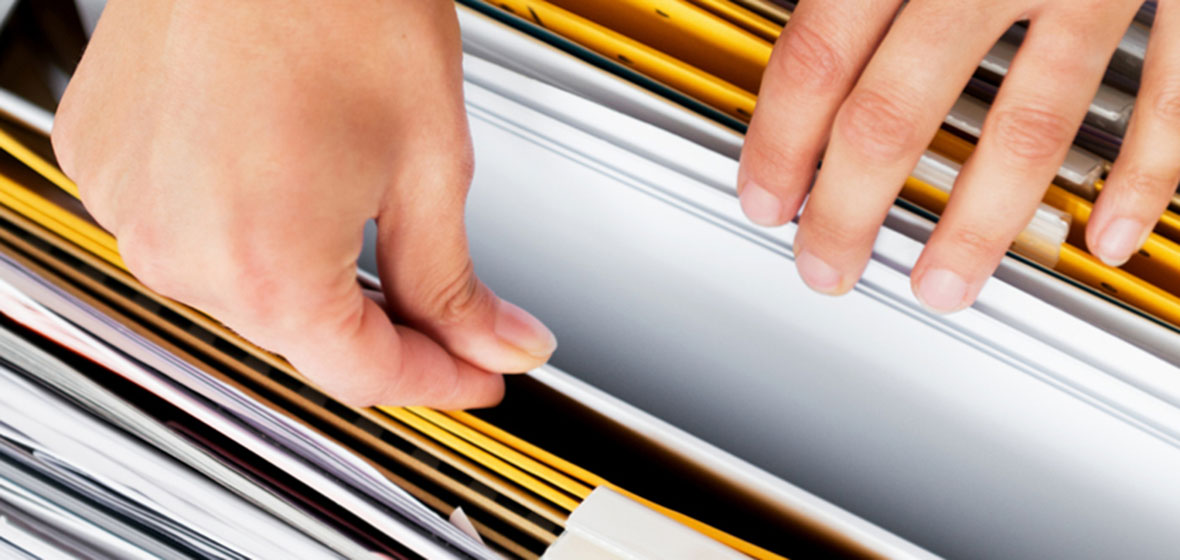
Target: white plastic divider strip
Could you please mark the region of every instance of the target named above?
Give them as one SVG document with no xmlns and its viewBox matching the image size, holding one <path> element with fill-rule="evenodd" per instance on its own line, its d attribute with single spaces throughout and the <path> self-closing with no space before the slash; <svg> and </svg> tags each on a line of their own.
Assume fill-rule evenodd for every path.
<svg viewBox="0 0 1180 560">
<path fill-rule="evenodd" d="M 697 560 L 740 560 L 748 557 L 691 529 L 636 501 L 606 487 L 598 487 L 569 515 L 564 532 L 542 557 L 543 560 L 576 560 L 590 558 L 605 560 L 658 560 L 666 558 L 691 558 Z"/>
</svg>

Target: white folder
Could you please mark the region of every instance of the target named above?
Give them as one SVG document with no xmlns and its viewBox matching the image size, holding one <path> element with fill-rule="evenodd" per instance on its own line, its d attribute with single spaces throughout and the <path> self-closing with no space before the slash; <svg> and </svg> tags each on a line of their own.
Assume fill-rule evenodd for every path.
<svg viewBox="0 0 1180 560">
<path fill-rule="evenodd" d="M 472 12 L 463 12 L 467 103 L 476 152 L 476 174 L 468 205 L 468 226 L 477 272 L 502 296 L 527 308 L 553 328 L 562 343 L 552 363 L 574 377 L 585 402 L 637 411 L 629 420 L 637 431 L 675 425 L 667 442 L 697 450 L 696 458 L 717 472 L 774 496 L 787 509 L 803 509 L 890 557 L 939 555 L 968 558 L 1124 557 L 1170 558 L 1180 549 L 1180 483 L 1180 386 L 1175 331 L 1009 258 L 972 308 L 946 317 L 928 313 L 912 298 L 908 276 L 930 223 L 895 207 L 862 280 L 846 297 L 830 298 L 806 290 L 792 266 L 793 224 L 769 231 L 746 222 L 732 189 L 739 138 L 686 110 L 663 102 L 626 82 Z"/>
</svg>

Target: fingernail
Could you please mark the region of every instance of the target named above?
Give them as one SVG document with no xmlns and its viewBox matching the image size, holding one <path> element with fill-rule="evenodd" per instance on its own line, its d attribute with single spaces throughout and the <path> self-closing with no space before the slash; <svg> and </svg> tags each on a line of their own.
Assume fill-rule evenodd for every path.
<svg viewBox="0 0 1180 560">
<path fill-rule="evenodd" d="M 747 217 L 755 224 L 768 227 L 781 225 L 782 203 L 779 198 L 757 184 L 749 180 L 744 186 L 740 196 L 741 208 Z"/>
<path fill-rule="evenodd" d="M 812 253 L 805 250 L 797 254 L 796 261 L 800 276 L 811 289 L 824 293 L 832 294 L 839 290 L 842 278 L 840 272 Z"/>
<path fill-rule="evenodd" d="M 916 295 L 921 303 L 932 311 L 943 313 L 957 310 L 962 306 L 967 296 L 968 284 L 962 277 L 951 271 L 944 269 L 934 269 L 926 272 L 920 281 Z"/>
<path fill-rule="evenodd" d="M 501 300 L 498 304 L 494 327 L 495 334 L 503 341 L 533 356 L 540 358 L 547 358 L 554 352 L 557 346 L 556 336 L 542 323 L 538 319 L 514 304 Z"/>
<path fill-rule="evenodd" d="M 1136 252 L 1144 243 L 1149 232 L 1138 221 L 1128 218 L 1119 218 L 1108 224 L 1098 240 L 1097 255 L 1107 265 L 1117 267 L 1125 264 L 1132 254 Z"/>
</svg>

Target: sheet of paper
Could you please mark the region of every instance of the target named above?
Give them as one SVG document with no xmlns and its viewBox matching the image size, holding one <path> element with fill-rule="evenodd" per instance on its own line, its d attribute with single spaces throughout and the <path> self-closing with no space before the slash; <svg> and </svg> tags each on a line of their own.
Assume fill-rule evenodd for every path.
<svg viewBox="0 0 1180 560">
<path fill-rule="evenodd" d="M 491 553 L 389 481 L 349 451 L 323 439 L 305 427 L 254 402 L 245 395 L 212 379 L 196 368 L 169 355 L 132 332 L 24 272 L 7 259 L 0 259 L 0 277 L 8 282 L 0 285 L 0 312 L 74 349 L 164 398 L 353 511 L 363 519 L 409 547 L 447 558 L 461 553 L 474 558 L 492 558 Z M 230 416 L 206 403 L 206 398 L 234 415 Z M 145 365 L 167 373 L 165 378 L 148 370 Z M 37 294 L 37 301 L 25 294 Z M 66 314 L 68 322 L 55 312 Z M 198 399 L 190 391 L 202 395 Z"/>
<path fill-rule="evenodd" d="M 1016 521 L 1064 532 L 1067 519 L 1099 529 L 1090 513 L 1128 506 L 1140 512 L 1144 521 L 1120 525 L 1142 537 L 1141 550 L 1171 544 L 1149 525 L 1160 516 L 1174 515 L 1174 504 L 1154 492 L 1120 497 L 1070 491 L 1084 480 L 1108 488 L 1135 472 L 1159 482 L 1167 479 L 1160 457 L 1176 462 L 1175 443 L 1180 440 L 1176 367 L 1003 281 L 991 280 L 974 308 L 951 316 L 928 315 L 912 298 L 908 276 L 922 245 L 897 231 L 882 230 L 865 278 L 852 293 L 837 300 L 816 296 L 802 286 L 790 264 L 793 225 L 767 231 L 747 225 L 733 196 L 693 177 L 701 174 L 719 182 L 733 181 L 733 167 L 701 165 L 694 175 L 673 172 L 619 146 L 615 139 L 659 131 L 607 109 L 592 110 L 533 79 L 538 105 L 509 100 L 484 88 L 468 86 L 467 97 L 478 164 L 468 209 L 473 255 L 483 279 L 503 295 L 539 314 L 564 340 L 556 365 L 781 477 L 805 470 L 810 478 L 804 486 L 818 494 L 859 499 L 856 511 L 897 528 L 947 546 L 943 531 L 955 531 L 955 540 L 982 538 L 984 525 L 997 529 Z M 904 505 L 914 500 L 901 489 L 934 484 L 966 501 L 981 500 L 1010 514 L 1003 519 L 973 514 L 973 530 Z M 1036 512 L 1006 508 L 1021 487 L 1091 504 L 1085 515 L 1055 499 L 1037 499 Z M 1022 467 L 946 479 L 936 473 L 979 469 L 979 445 Z M 840 460 L 862 452 L 906 468 L 869 470 Z M 826 482 L 834 475 L 846 483 L 872 479 L 878 502 Z M 1044 462 L 1045 450 L 1095 468 L 1082 470 Z M 694 164 L 696 151 L 670 141 L 668 157 Z M 611 135 L 591 135 L 569 120 L 596 119 Z M 1039 542 L 1004 542 L 1006 551 L 1035 550 Z M 1067 415 L 1075 425 L 1104 426 L 1099 433 L 1064 425 Z M 1086 451 L 1096 445 L 1111 451 L 1098 460 Z M 991 475 L 1003 477 L 1003 484 L 983 483 Z"/>
<path fill-rule="evenodd" d="M 277 517 L 328 545 L 343 556 L 356 557 L 364 553 L 365 549 L 317 519 L 290 505 L 283 499 L 260 487 L 160 424 L 153 419 L 89 379 L 7 331 L 0 330 L 0 343 L 5 361 L 86 405 L 89 410 L 145 440 Z"/>
<path fill-rule="evenodd" d="M 105 425 L 0 366 L 0 403 L 8 423 L 13 424 L 37 444 L 33 456 L 46 468 L 54 468 L 59 478 L 70 482 L 77 488 L 104 488 L 126 499 L 106 504 L 110 508 L 158 529 L 199 549 L 222 556 L 245 555 L 259 556 L 278 550 L 302 554 L 309 558 L 335 558 L 339 556 L 224 489 L 142 443 Z"/>
</svg>

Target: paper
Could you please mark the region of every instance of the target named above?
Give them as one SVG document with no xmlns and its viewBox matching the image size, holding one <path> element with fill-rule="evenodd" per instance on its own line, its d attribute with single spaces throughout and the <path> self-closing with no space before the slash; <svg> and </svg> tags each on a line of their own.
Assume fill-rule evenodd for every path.
<svg viewBox="0 0 1180 560">
<path fill-rule="evenodd" d="M 429 528 L 432 535 L 449 535 L 451 542 L 475 558 L 486 557 L 486 550 L 382 477 L 346 450 L 322 440 L 304 427 L 259 406 L 236 390 L 223 386 L 192 366 L 160 352 L 137 335 L 80 305 L 70 297 L 45 286 L 4 260 L 0 278 L 22 283 L 20 292 L 7 283 L 0 284 L 0 311 L 36 330 L 47 335 L 157 394 L 354 511 L 358 516 L 410 546 L 444 557 L 453 555 L 429 538 L 409 529 L 402 520 L 375 506 L 370 500 L 380 500 L 412 517 L 413 522 Z M 186 390 L 150 373 L 140 365 L 108 346 L 112 344 L 147 364 L 165 371 L 170 378 L 236 414 L 251 427 L 244 426 L 189 394 Z M 71 322 L 66 322 L 23 293 L 40 293 L 59 310 L 70 315 Z M 320 470 L 325 469 L 363 489 L 363 497 Z M 299 452 L 294 455 L 275 444 L 275 439 Z M 73 325 L 79 325 L 102 337 L 98 339 Z M 260 436 L 254 429 L 266 429 L 267 437 Z"/>
<path fill-rule="evenodd" d="M 258 486 L 158 423 L 147 415 L 124 402 L 100 386 L 6 331 L 0 330 L 0 346 L 3 350 L 4 360 L 69 395 L 75 400 L 86 403 L 90 410 L 116 425 L 134 434 L 233 491 L 294 527 L 320 540 L 341 554 L 350 557 L 356 557 L 364 553 L 365 549 L 308 514 L 291 506 L 281 498 Z M 139 464 L 132 462 L 127 465 L 132 469 Z M 249 508 L 243 503 L 238 509 Z"/>
</svg>

